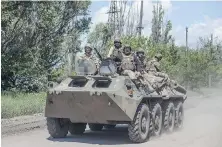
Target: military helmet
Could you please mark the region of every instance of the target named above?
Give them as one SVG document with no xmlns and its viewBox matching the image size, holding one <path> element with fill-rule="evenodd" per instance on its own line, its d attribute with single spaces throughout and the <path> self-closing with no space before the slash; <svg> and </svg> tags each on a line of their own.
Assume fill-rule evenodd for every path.
<svg viewBox="0 0 222 147">
<path fill-rule="evenodd" d="M 87 45 L 86 43 L 84 50 L 85 48 L 85 54 L 89 55 L 90 53 L 91 55 L 92 49 L 91 45 L 87 43 Z"/>
<path fill-rule="evenodd" d="M 130 48 L 128 49 L 132 50 L 131 46 L 127 44 L 124 46 L 124 50 L 126 48 Z"/>
<path fill-rule="evenodd" d="M 85 48 L 90 48 L 92 51 L 92 47 L 91 44 L 87 43 L 85 46 Z"/>
<path fill-rule="evenodd" d="M 141 48 L 140 47 L 136 53 L 139 54 L 140 53 L 145 54 L 144 50 Z"/>
<path fill-rule="evenodd" d="M 155 59 L 156 58 L 160 60 L 162 59 L 162 54 L 159 53 L 155 55 Z"/>
<path fill-rule="evenodd" d="M 114 41 L 114 43 L 121 43 L 121 40 L 119 38 L 115 38 Z"/>
</svg>

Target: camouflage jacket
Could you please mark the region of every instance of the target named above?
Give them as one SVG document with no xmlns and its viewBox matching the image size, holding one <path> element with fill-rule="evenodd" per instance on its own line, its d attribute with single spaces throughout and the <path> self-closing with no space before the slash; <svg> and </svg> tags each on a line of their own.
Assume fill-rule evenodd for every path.
<svg viewBox="0 0 222 147">
<path fill-rule="evenodd" d="M 147 62 L 146 63 L 146 71 L 149 72 L 149 71 L 154 72 L 160 72 L 160 63 L 155 59 L 153 59 Z"/>
<path fill-rule="evenodd" d="M 116 58 L 120 58 L 121 56 L 122 51 L 122 47 L 119 49 L 117 49 L 113 46 L 112 46 L 109 51 L 107 57 Z"/>
<path fill-rule="evenodd" d="M 98 69 L 101 62 L 99 59 L 99 58 L 92 54 L 89 56 L 88 56 L 84 54 L 85 55 L 80 56 L 80 58 L 85 59 L 89 59 L 93 61 L 94 61 L 95 64 L 97 68 Z"/>
</svg>

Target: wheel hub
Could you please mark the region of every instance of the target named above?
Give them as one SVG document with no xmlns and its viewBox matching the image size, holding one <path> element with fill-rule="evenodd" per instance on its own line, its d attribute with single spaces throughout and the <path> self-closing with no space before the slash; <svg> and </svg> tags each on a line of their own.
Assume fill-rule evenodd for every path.
<svg viewBox="0 0 222 147">
<path fill-rule="evenodd" d="M 170 125 L 172 125 L 172 120 L 173 116 L 171 112 L 169 115 L 169 120 L 168 118 L 169 124 Z"/>
<path fill-rule="evenodd" d="M 142 128 L 142 132 L 143 130 L 145 133 L 146 129 L 146 126 L 147 120 L 144 116 L 142 119 L 142 126 L 141 124 Z"/>
<path fill-rule="evenodd" d="M 155 130 L 158 130 L 159 128 L 160 119 L 159 116 L 156 116 L 155 119 L 154 124 L 155 122 Z"/>
</svg>

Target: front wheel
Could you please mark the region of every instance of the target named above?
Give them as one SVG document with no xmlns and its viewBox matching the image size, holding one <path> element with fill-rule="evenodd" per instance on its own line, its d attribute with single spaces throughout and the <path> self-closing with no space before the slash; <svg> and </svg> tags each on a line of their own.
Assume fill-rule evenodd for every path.
<svg viewBox="0 0 222 147">
<path fill-rule="evenodd" d="M 47 123 L 47 127 L 48 131 L 51 136 L 51 137 L 56 138 L 62 138 L 67 136 L 69 127 L 69 121 L 68 119 L 58 118 L 48 118 L 46 119 Z"/>
<path fill-rule="evenodd" d="M 148 139 L 149 135 L 150 128 L 149 130 L 150 122 L 150 114 L 148 106 L 145 104 L 143 103 L 139 105 L 133 121 L 129 124 L 128 129 L 128 135 L 130 140 L 136 143 L 140 143 L 144 142 Z"/>
</svg>

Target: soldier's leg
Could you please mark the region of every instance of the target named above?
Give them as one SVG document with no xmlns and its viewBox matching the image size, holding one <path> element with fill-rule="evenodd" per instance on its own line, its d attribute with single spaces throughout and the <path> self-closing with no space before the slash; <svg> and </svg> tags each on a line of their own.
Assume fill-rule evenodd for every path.
<svg viewBox="0 0 222 147">
<path fill-rule="evenodd" d="M 169 77 L 167 74 L 161 72 L 157 72 L 157 76 L 158 76 L 164 79 L 164 80 L 169 86 L 171 83 Z"/>
<path fill-rule="evenodd" d="M 130 70 L 126 70 L 124 71 L 130 78 L 131 79 L 136 79 L 136 76 L 134 72 Z"/>
</svg>

